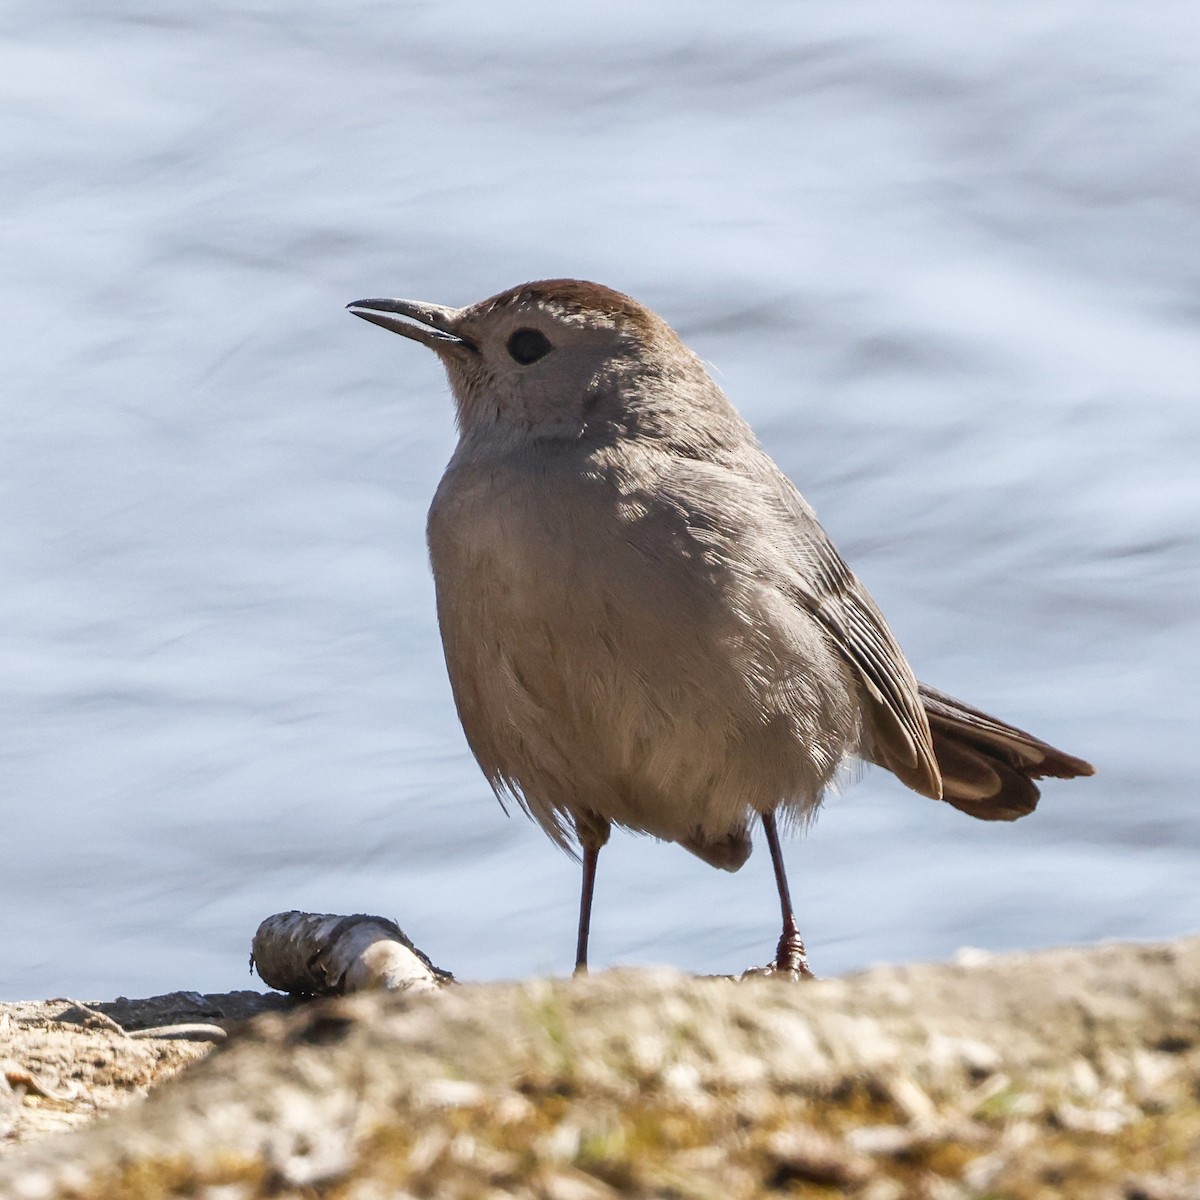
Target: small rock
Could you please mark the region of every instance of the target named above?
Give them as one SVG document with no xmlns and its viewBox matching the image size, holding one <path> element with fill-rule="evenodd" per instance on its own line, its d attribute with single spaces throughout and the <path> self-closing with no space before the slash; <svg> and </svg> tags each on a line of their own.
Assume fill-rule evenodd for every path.
<svg viewBox="0 0 1200 1200">
<path fill-rule="evenodd" d="M 535 1150 L 539 1156 L 549 1161 L 558 1162 L 569 1162 L 574 1160 L 578 1154 L 581 1140 L 581 1129 L 569 1121 L 565 1121 L 549 1133 L 538 1139 Z"/>
<path fill-rule="evenodd" d="M 968 1074 L 977 1079 L 982 1079 L 998 1071 L 1002 1058 L 994 1048 L 978 1040 L 935 1033 L 928 1040 L 928 1051 L 931 1064 L 938 1071 L 966 1070 Z"/>
<path fill-rule="evenodd" d="M 1086 1098 L 1094 1097 L 1101 1091 L 1101 1082 L 1093 1066 L 1086 1060 L 1081 1057 L 1075 1057 L 1068 1065 L 1067 1077 L 1072 1088 L 1079 1096 Z"/>
<path fill-rule="evenodd" d="M 998 1153 L 979 1155 L 965 1166 L 962 1173 L 962 1182 L 974 1192 L 986 1194 L 994 1181 L 1005 1167 L 1007 1161 L 1006 1156 Z"/>
<path fill-rule="evenodd" d="M 499 1097 L 492 1109 L 492 1118 L 500 1125 L 513 1125 L 529 1119 L 535 1112 L 534 1106 L 528 1099 L 516 1092 L 507 1092 Z"/>
<path fill-rule="evenodd" d="M 1125 1113 L 1117 1108 L 1087 1109 L 1062 1101 L 1053 1110 L 1054 1116 L 1062 1128 L 1073 1131 L 1109 1135 L 1117 1133 L 1129 1123 L 1129 1119 Z"/>
<path fill-rule="evenodd" d="M 869 1182 L 857 1195 L 857 1200 L 907 1200 L 911 1194 L 899 1181 L 883 1178 L 879 1178 Z"/>
<path fill-rule="evenodd" d="M 251 1185 L 244 1183 L 228 1183 L 230 1184 L 211 1185 L 205 1188 L 200 1194 L 200 1200 L 249 1200 L 251 1193 Z"/>
<path fill-rule="evenodd" d="M 543 1179 L 539 1190 L 542 1200 L 610 1200 L 617 1195 L 612 1189 L 598 1180 L 578 1172 L 558 1172 Z"/>
<path fill-rule="evenodd" d="M 864 1126 L 849 1131 L 846 1136 L 847 1141 L 853 1149 L 867 1155 L 888 1156 L 899 1154 L 910 1147 L 918 1140 L 918 1136 L 913 1130 L 900 1126 Z"/>
<path fill-rule="evenodd" d="M 1165 1053 L 1136 1049 L 1132 1056 L 1134 1098 L 1144 1109 L 1163 1104 L 1167 1097 L 1171 1086 L 1178 1074 L 1178 1061 Z"/>
<path fill-rule="evenodd" d="M 483 1087 L 471 1081 L 442 1078 L 428 1081 L 418 1092 L 415 1098 L 417 1104 L 430 1109 L 447 1109 L 467 1107 L 481 1103 L 485 1095 Z"/>
<path fill-rule="evenodd" d="M 444 1129 L 435 1129 L 426 1132 L 419 1137 L 408 1153 L 408 1169 L 414 1177 L 424 1174 L 439 1160 L 446 1151 L 450 1142 L 450 1135 Z"/>
<path fill-rule="evenodd" d="M 893 1102 L 899 1107 L 911 1123 L 930 1124 L 936 1120 L 937 1110 L 933 1102 L 923 1089 L 907 1076 L 897 1075 L 887 1081 L 885 1086 Z"/>
<path fill-rule="evenodd" d="M 767 1151 L 774 1163 L 774 1170 L 769 1187 L 780 1188 L 793 1179 L 827 1186 L 842 1187 L 860 1184 L 868 1178 L 872 1170 L 871 1160 L 838 1140 L 808 1128 L 793 1128 L 775 1133 L 767 1140 Z"/>
</svg>

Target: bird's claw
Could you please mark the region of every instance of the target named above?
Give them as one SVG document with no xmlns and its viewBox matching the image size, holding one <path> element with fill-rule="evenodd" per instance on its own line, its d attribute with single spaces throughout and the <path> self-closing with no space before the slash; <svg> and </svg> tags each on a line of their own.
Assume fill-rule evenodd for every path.
<svg viewBox="0 0 1200 1200">
<path fill-rule="evenodd" d="M 777 978 L 795 982 L 816 978 L 808 964 L 804 945 L 798 933 L 793 931 L 785 931 L 778 944 L 775 960 L 767 966 L 751 968 L 745 971 L 740 978 L 757 977 Z"/>
<path fill-rule="evenodd" d="M 776 957 L 772 967 L 777 973 L 788 973 L 801 978 L 812 978 L 813 974 L 809 968 L 806 951 L 802 940 L 798 932 L 785 930 L 778 943 Z"/>
</svg>

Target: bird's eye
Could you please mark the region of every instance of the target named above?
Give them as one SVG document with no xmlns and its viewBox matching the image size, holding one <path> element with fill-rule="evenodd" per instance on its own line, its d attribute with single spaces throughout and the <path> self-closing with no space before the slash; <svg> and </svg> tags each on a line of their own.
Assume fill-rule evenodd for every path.
<svg viewBox="0 0 1200 1200">
<path fill-rule="evenodd" d="M 507 344 L 508 353 L 518 364 L 525 365 L 533 363 L 552 350 L 552 343 L 539 331 L 528 327 L 515 331 L 509 338 Z"/>
</svg>

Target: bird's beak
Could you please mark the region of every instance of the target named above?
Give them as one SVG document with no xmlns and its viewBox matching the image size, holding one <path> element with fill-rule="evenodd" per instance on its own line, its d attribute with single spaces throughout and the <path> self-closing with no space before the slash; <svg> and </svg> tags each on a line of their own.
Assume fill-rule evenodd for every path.
<svg viewBox="0 0 1200 1200">
<path fill-rule="evenodd" d="M 374 298 L 355 301 L 345 306 L 352 314 L 386 329 L 419 342 L 435 350 L 457 347 L 474 350 L 474 346 L 453 330 L 461 310 L 423 302 L 400 299 Z"/>
</svg>

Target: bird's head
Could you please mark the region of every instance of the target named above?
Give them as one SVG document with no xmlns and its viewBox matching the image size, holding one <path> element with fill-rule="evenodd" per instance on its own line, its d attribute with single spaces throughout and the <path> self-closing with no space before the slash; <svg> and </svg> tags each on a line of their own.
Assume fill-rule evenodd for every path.
<svg viewBox="0 0 1200 1200">
<path fill-rule="evenodd" d="M 498 424 L 537 438 L 577 440 L 587 437 L 640 436 L 664 437 L 691 424 L 692 410 L 733 412 L 699 361 L 664 320 L 632 298 L 598 284 L 567 279 L 527 283 L 462 309 L 402 299 L 365 299 L 346 306 L 355 315 L 433 348 L 446 368 L 456 402 L 459 427 L 464 436 Z"/>
</svg>

